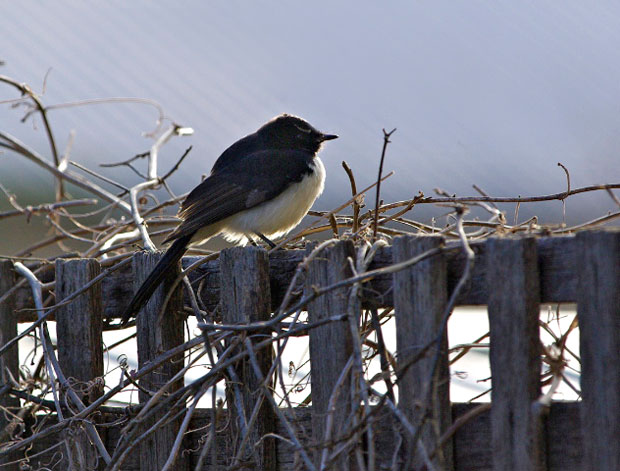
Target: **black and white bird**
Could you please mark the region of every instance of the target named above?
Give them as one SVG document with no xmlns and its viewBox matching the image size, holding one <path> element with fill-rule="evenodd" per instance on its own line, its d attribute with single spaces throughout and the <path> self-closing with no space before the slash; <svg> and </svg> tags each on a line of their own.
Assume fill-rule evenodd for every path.
<svg viewBox="0 0 620 471">
<path fill-rule="evenodd" d="M 230 241 L 242 244 L 256 236 L 270 244 L 270 239 L 283 236 L 297 226 L 324 189 L 325 168 L 317 155 L 324 141 L 336 139 L 337 135 L 322 133 L 301 118 L 283 113 L 272 119 L 253 133 L 237 141 L 224 151 L 215 163 L 208 178 L 194 188 L 181 205 L 179 216 L 182 221 L 164 242 L 174 241 L 157 265 L 138 290 L 123 313 L 121 322 L 125 323 L 140 310 L 163 280 L 167 271 L 177 263 L 190 245 L 203 243 L 212 237 L 221 234 Z"/>
</svg>

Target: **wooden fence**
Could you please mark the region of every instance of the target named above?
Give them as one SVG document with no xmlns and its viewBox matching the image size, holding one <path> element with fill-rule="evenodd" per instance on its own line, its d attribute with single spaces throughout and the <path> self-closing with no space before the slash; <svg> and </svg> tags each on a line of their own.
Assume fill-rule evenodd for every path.
<svg viewBox="0 0 620 471">
<path fill-rule="evenodd" d="M 467 415 L 479 405 L 450 403 L 447 343 L 443 329 L 446 308 L 468 262 L 461 250 L 440 250 L 444 241 L 439 237 L 401 237 L 377 252 L 368 270 L 378 270 L 352 298 L 353 285 L 342 282 L 354 276 L 349 258 L 356 258 L 353 243 L 345 240 L 325 249 L 308 264 L 304 283 L 296 287 L 310 298 L 306 306 L 312 329 L 308 329 L 312 378 L 312 407 L 274 410 L 268 396 L 256 409 L 257 420 L 248 425 L 249 443 L 254 444 L 249 462 L 237 464 L 234 469 L 285 470 L 319 468 L 322 443 L 330 442 L 330 452 L 356 435 L 363 443 L 362 461 L 344 453 L 330 463 L 330 469 L 360 469 L 372 462 L 368 469 L 425 469 L 429 461 L 436 470 L 571 470 L 612 471 L 620 468 L 620 230 L 597 230 L 564 237 L 495 238 L 472 245 L 476 256 L 466 284 L 459 289 L 455 305 L 487 305 L 489 314 L 492 407 L 466 422 Z M 281 303 L 300 263 L 310 251 L 297 250 L 268 253 L 261 248 L 231 248 L 191 273 L 190 280 L 201 280 L 198 298 L 208 311 L 220 305 L 223 324 L 246 324 L 267 321 Z M 117 317 L 130 296 L 158 260 L 159 254 L 137 253 L 132 263 L 108 276 L 56 312 L 59 362 L 66 376 L 87 382 L 103 375 L 102 321 Z M 358 434 L 340 427 L 361 409 L 344 394 L 333 394 L 335 387 L 350 382 L 351 361 L 359 345 L 351 330 L 350 311 L 394 307 L 397 332 L 397 408 L 391 408 L 381 401 L 359 426 Z M 541 303 L 577 303 L 580 336 L 582 402 L 540 403 L 541 348 L 538 323 Z M 158 313 L 175 274 L 171 274 L 137 319 L 138 356 L 140 369 L 184 341 L 182 290 L 177 289 L 169 300 L 165 317 Z M 215 411 L 196 410 L 172 470 L 194 469 L 200 458 L 203 470 L 226 470 L 234 452 L 231 434 L 239 434 L 243 424 L 235 423 L 218 433 L 208 457 L 200 456 L 206 433 Z M 134 453 L 128 453 L 119 470 L 160 470 L 165 466 L 183 415 L 141 440 Z M 38 274 L 42 282 L 54 279 L 57 303 L 102 273 L 97 260 L 57 260 L 54 270 Z M 229 394 L 241 394 L 242 400 L 229 402 L 245 409 L 245 418 L 254 415 L 256 390 L 262 387 L 260 373 L 271 365 L 271 350 L 266 348 L 234 365 L 239 388 Z M 32 305 L 27 285 L 0 305 L 0 345 L 17 335 L 17 322 L 32 321 L 31 313 L 18 311 Z M 96 455 L 79 420 L 70 426 L 2 459 L 19 459 L 74 435 L 74 446 Z M 156 391 L 183 368 L 180 354 L 139 380 L 143 391 Z M 5 384 L 0 386 L 0 405 L 9 408 L 17 405 L 5 372 L 18 376 L 17 347 L 12 347 L 0 359 Z M 110 455 L 120 439 L 120 427 L 96 425 L 110 422 L 115 413 L 107 408 L 93 421 Z M 0 262 L 0 296 L 18 282 L 10 262 Z M 92 404 L 104 392 L 101 385 L 81 394 L 85 405 Z M 401 269 L 380 271 L 425 253 L 436 254 Z M 310 458 L 310 463 L 290 439 L 292 426 Z M 254 330 L 253 343 L 275 334 L 273 329 Z M 33 469 L 50 459 L 51 453 L 30 459 Z M 88 456 L 71 464 L 77 469 L 87 469 Z M 441 334 L 440 350 L 427 347 Z M 5 414 L 0 420 L 3 429 L 11 419 Z M 419 448 L 436 452 L 425 459 Z M 196 258 L 185 257 L 183 266 L 193 263 Z M 147 401 L 151 396 L 141 391 L 140 401 Z M 321 292 L 323 286 L 341 287 Z M 152 421 L 140 425 L 145 432 Z M 69 469 L 64 460 L 58 469 Z M 106 469 L 102 459 L 97 468 Z M 54 426 L 51 420 L 41 428 Z M 116 416 L 131 413 L 119 410 Z M 19 469 L 15 464 L 3 469 Z"/>
</svg>

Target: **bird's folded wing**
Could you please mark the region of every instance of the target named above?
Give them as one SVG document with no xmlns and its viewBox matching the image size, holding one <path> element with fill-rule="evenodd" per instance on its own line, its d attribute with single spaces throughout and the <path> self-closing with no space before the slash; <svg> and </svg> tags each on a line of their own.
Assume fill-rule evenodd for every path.
<svg viewBox="0 0 620 471">
<path fill-rule="evenodd" d="M 311 165 L 314 157 L 310 152 L 277 149 L 250 153 L 208 177 L 190 193 L 182 204 L 179 215 L 183 221 L 165 241 L 168 241 L 191 234 L 204 227 L 222 220 L 239 212 L 253 207 L 277 196 L 292 184 L 300 181 L 312 171 Z"/>
</svg>

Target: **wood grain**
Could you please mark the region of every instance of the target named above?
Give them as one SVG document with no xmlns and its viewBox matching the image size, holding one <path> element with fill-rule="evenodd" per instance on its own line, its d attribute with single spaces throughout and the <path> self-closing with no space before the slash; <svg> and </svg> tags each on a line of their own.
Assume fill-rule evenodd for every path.
<svg viewBox="0 0 620 471">
<path fill-rule="evenodd" d="M 552 403 L 548 419 L 548 425 L 561 425 L 563 428 L 548 432 L 549 451 L 548 462 L 550 471 L 582 471 L 580 456 L 582 438 L 580 432 L 580 403 L 574 402 Z M 455 471 L 492 471 L 491 419 L 488 411 L 483 413 L 457 430 L 454 439 L 454 461 Z M 186 445 L 190 455 L 191 469 L 193 469 L 202 445 L 200 440 L 205 438 L 212 415 L 211 409 L 198 409 L 192 419 Z M 377 447 L 377 463 L 390 463 L 397 442 L 389 432 L 398 426 L 397 421 L 392 414 L 379 414 L 375 429 L 385 432 L 376 436 L 381 445 Z M 230 438 L 226 430 L 221 430 L 216 437 L 214 461 L 213 456 L 208 456 L 201 471 L 223 471 L 227 468 L 226 464 L 230 458 Z M 306 430 L 308 434 L 299 434 L 302 444 L 309 446 L 312 442 L 312 407 L 296 408 L 294 413 L 289 416 L 296 430 Z M 281 441 L 278 446 L 278 471 L 295 471 L 303 469 L 293 446 L 285 441 Z M 121 426 L 113 426 L 107 435 L 106 446 L 108 450 L 113 451 L 120 438 Z M 452 404 L 452 413 L 454 420 L 479 405 L 475 403 Z M 129 456 L 122 466 L 122 471 L 139 471 L 140 455 L 136 453 Z M 30 455 L 40 451 L 58 441 L 58 436 L 51 436 L 36 443 Z M 36 468 L 49 461 L 53 452 L 33 458 L 30 464 Z M 103 420 L 111 423 L 121 416 L 106 415 Z M 286 436 L 286 432 L 279 422 L 277 432 L 280 436 Z M 49 417 L 50 423 L 54 423 L 53 417 Z M 390 469 L 383 466 L 377 469 Z"/>
<path fill-rule="evenodd" d="M 581 386 L 583 400 L 581 413 L 584 450 L 584 470 L 591 471 L 620 469 L 620 231 L 598 232 L 581 232 L 577 237 L 579 246 L 578 309 L 578 319 L 580 331 L 580 351 L 582 371 Z"/>
<path fill-rule="evenodd" d="M 236 247 L 221 251 L 220 259 L 221 288 L 220 292 L 223 321 L 228 324 L 244 324 L 268 320 L 270 315 L 269 257 L 264 249 L 256 247 Z M 242 458 L 244 463 L 251 463 L 253 468 L 268 471 L 277 471 L 276 442 L 274 438 L 265 436 L 276 432 L 276 417 L 268 401 L 263 399 L 255 422 L 248 432 L 249 436 Z M 249 420 L 260 392 L 265 391 L 249 362 L 244 362 L 236 367 L 243 398 L 244 416 Z M 262 375 L 266 375 L 272 363 L 272 349 L 255 352 Z M 254 336 L 253 343 L 263 341 L 270 332 L 257 332 Z M 236 425 L 231 436 L 238 436 L 240 431 L 237 423 Z M 237 414 L 233 412 L 231 417 L 235 418 Z"/>
<path fill-rule="evenodd" d="M 138 367 L 142 368 L 158 355 L 182 343 L 184 339 L 182 308 L 182 291 L 177 287 L 164 310 L 162 310 L 164 300 L 178 273 L 178 269 L 169 273 L 150 299 L 139 313 L 136 320 L 138 351 Z M 140 471 L 153 471 L 160 470 L 166 462 L 180 425 L 181 417 L 160 428 L 139 444 Z M 169 381 L 183 366 L 183 356 L 179 355 L 142 378 L 139 383 L 146 391 L 156 391 Z M 135 291 L 161 258 L 161 253 L 152 253 L 143 251 L 136 254 L 133 260 L 133 287 Z M 186 455 L 179 454 L 172 469 L 181 471 L 189 468 Z M 143 424 L 144 430 L 152 426 L 162 415 L 157 415 Z M 140 390 L 139 397 L 141 403 L 147 402 L 151 397 Z M 173 391 L 184 385 L 181 378 L 169 391 Z"/>
<path fill-rule="evenodd" d="M 331 451 L 333 444 L 324 442 L 326 434 L 326 423 L 328 414 L 333 414 L 333 424 L 330 443 L 340 439 L 344 424 L 349 417 L 352 405 L 349 393 L 351 381 L 350 373 L 344 377 L 340 388 L 336 389 L 338 381 L 352 353 L 352 341 L 347 320 L 324 324 L 311 330 L 309 335 L 311 372 L 312 402 L 315 413 L 312 420 L 313 436 L 315 443 L 320 444 L 315 457 L 315 462 L 319 465 L 322 448 L 326 445 Z M 310 293 L 316 287 L 324 287 L 351 276 L 351 272 L 348 257 L 356 258 L 352 241 L 342 241 L 325 249 L 311 261 L 308 267 L 306 282 L 306 293 Z M 316 322 L 328 317 L 346 314 L 348 309 L 349 288 L 345 287 L 331 292 L 318 298 L 308 305 L 308 318 L 310 323 Z M 330 469 L 349 470 L 352 462 L 345 456 L 332 464 Z M 329 410 L 329 404 L 332 394 L 337 394 L 333 409 Z M 309 246 L 308 253 L 313 249 Z"/>
<path fill-rule="evenodd" d="M 103 394 L 103 382 L 95 379 L 103 377 L 102 305 L 101 284 L 96 284 L 69 303 L 60 307 L 56 316 L 56 327 L 58 350 L 58 360 L 65 375 L 86 406 L 94 401 Z M 56 264 L 56 300 L 61 302 L 100 274 L 100 263 L 94 259 L 57 259 Z M 76 427 L 72 440 L 66 441 L 73 451 L 68 455 L 72 462 L 66 466 L 70 469 L 79 469 L 83 464 L 90 469 L 103 469 L 104 462 L 98 459 L 98 452 L 91 444 L 85 430 Z"/>
<path fill-rule="evenodd" d="M 96 284 L 66 305 L 60 307 L 56 317 L 58 352 L 59 362 L 67 378 L 72 378 L 83 383 L 92 382 L 95 378 L 103 376 L 102 316 L 103 312 L 101 285 Z M 94 259 L 57 259 L 56 264 L 56 285 L 55 290 L 57 303 L 80 289 L 94 278 L 100 274 L 101 269 L 98 261 Z M 103 385 L 92 385 L 88 388 L 89 394 L 80 398 L 88 405 L 103 394 Z"/>
<path fill-rule="evenodd" d="M 545 450 L 542 429 L 542 419 L 535 411 L 534 403 L 540 395 L 541 354 L 538 323 L 540 310 L 540 289 L 536 250 L 536 240 L 532 238 L 494 238 L 487 241 L 487 282 L 490 293 L 488 308 L 490 331 L 490 361 L 492 376 L 492 399 L 491 422 L 493 454 L 493 469 L 497 471 L 542 471 L 546 469 Z"/>
<path fill-rule="evenodd" d="M 410 364 L 399 376 L 399 407 L 414 426 L 424 423 L 420 439 L 429 454 L 435 447 L 441 435 L 449 428 L 451 421 L 449 388 L 450 382 L 447 348 L 448 340 L 445 331 L 439 346 L 440 352 L 435 345 L 419 360 L 412 362 L 420 353 L 421 349 L 440 334 L 447 303 L 447 273 L 445 256 L 438 255 L 394 274 L 394 303 L 396 322 L 397 355 L 399 368 Z M 393 252 L 394 262 L 401 262 L 443 245 L 445 239 L 435 236 L 423 237 L 403 236 L 393 240 Z M 409 469 L 412 462 L 415 469 L 421 467 L 423 462 L 417 446 L 412 444 L 410 438 L 406 441 L 404 469 Z M 450 440 L 439 452 L 433 462 L 438 469 L 452 470 L 452 444 Z"/>
<path fill-rule="evenodd" d="M 574 235 L 560 237 L 542 237 L 537 239 L 538 264 L 540 268 L 540 300 L 544 303 L 553 303 L 576 302 L 577 264 L 577 245 Z M 287 250 L 270 253 L 270 278 L 272 310 L 278 307 L 283 297 L 289 282 L 298 264 L 304 257 L 304 250 Z M 103 280 L 102 285 L 104 300 L 105 318 L 118 318 L 122 313 L 133 293 L 133 277 L 131 267 L 127 266 Z M 471 281 L 458 297 L 456 305 L 486 305 L 489 297 L 489 289 L 487 285 L 486 242 L 478 242 L 471 245 L 475 252 L 477 262 L 474 266 Z M 215 309 L 219 302 L 220 277 L 219 272 L 219 260 L 213 260 L 205 263 L 189 275 L 190 279 L 197 286 L 202 283 L 199 296 L 206 307 L 210 310 Z M 364 285 L 362 292 L 362 305 L 366 307 L 387 307 L 393 305 L 392 274 L 378 276 Z M 446 253 L 448 284 L 448 293 L 452 292 L 463 270 L 464 257 L 457 251 Z M 379 249 L 371 264 L 370 269 L 386 267 L 392 263 L 392 246 Z M 32 307 L 29 289 L 25 287 L 17 291 L 16 304 L 17 308 Z M 37 319 L 32 313 L 20 313 L 19 322 L 30 322 Z M 199 257 L 184 257 L 182 263 L 185 268 L 196 261 Z M 53 273 L 43 273 L 41 278 L 43 282 L 53 281 Z"/>
<path fill-rule="evenodd" d="M 11 296 L 4 303 L 0 304 L 0 347 L 17 335 L 17 317 L 15 312 L 16 296 Z M 18 381 L 19 375 L 18 345 L 14 345 L 5 354 L 0 357 L 0 389 L 11 386 L 10 376 Z M 16 276 L 13 267 L 13 263 L 8 260 L 0 260 L 0 296 L 6 292 L 14 286 Z M 6 442 L 13 437 L 15 433 L 19 431 L 18 422 L 10 420 L 10 416 L 4 413 L 0 413 L 0 443 Z M 0 394 L 0 408 L 6 408 L 13 414 L 17 412 L 19 405 L 19 400 L 6 394 Z M 1 469 L 9 471 L 19 471 L 19 464 L 3 465 Z M 17 454 L 4 458 L 0 458 L 0 464 L 8 463 L 14 459 Z"/>
</svg>

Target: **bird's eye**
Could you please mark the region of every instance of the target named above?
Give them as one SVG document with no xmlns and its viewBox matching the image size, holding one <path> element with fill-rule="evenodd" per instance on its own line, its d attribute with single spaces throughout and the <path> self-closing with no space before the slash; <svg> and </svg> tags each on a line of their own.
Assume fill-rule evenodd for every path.
<svg viewBox="0 0 620 471">
<path fill-rule="evenodd" d="M 305 133 L 309 134 L 311 133 L 311 129 L 297 125 L 296 123 L 295 126 L 298 130 L 299 130 Z"/>
</svg>

